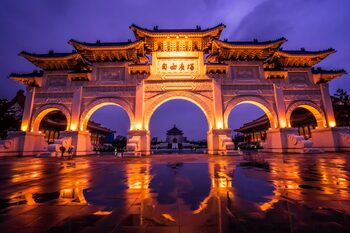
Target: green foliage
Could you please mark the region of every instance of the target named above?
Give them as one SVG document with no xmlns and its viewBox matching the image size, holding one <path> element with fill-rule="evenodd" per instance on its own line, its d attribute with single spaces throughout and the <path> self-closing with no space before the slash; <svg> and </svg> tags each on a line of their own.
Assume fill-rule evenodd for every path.
<svg viewBox="0 0 350 233">
<path fill-rule="evenodd" d="M 20 120 L 16 119 L 15 116 L 8 111 L 9 109 L 9 103 L 7 99 L 0 99 L 0 139 L 5 139 L 7 136 L 7 132 L 10 131 L 14 131 L 19 130 L 20 126 Z"/>
<path fill-rule="evenodd" d="M 338 100 L 340 102 L 334 102 L 333 105 L 334 112 L 337 124 L 337 126 L 350 126 L 350 97 L 348 93 L 343 89 L 338 89 L 334 95 Z"/>
<path fill-rule="evenodd" d="M 126 149 L 127 142 L 127 138 L 122 136 L 117 136 L 113 142 L 112 144 L 114 148 L 115 147 L 118 151 L 125 151 Z"/>
<path fill-rule="evenodd" d="M 348 92 L 343 89 L 337 89 L 336 93 L 333 95 L 338 98 L 339 98 L 341 102 L 345 105 L 349 105 L 350 103 L 350 98 Z"/>
</svg>

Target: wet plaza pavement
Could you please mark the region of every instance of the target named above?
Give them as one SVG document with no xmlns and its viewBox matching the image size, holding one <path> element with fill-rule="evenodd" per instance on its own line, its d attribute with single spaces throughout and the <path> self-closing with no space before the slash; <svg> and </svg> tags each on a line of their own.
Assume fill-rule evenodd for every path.
<svg viewBox="0 0 350 233">
<path fill-rule="evenodd" d="M 71 160 L 63 160 L 52 158 L 0 158 L 0 232 L 192 232 L 214 233 L 227 232 L 350 232 L 350 155 L 343 153 L 336 154 L 283 155 L 271 154 L 246 156 L 224 157 L 201 155 L 156 155 L 146 158 L 117 158 L 112 155 L 82 157 Z"/>
</svg>

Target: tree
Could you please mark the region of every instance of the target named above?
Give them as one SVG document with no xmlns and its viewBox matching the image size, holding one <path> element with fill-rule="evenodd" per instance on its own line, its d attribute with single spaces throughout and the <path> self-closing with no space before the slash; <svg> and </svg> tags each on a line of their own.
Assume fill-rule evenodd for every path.
<svg viewBox="0 0 350 233">
<path fill-rule="evenodd" d="M 336 120 L 337 124 L 337 126 L 350 126 L 350 97 L 348 93 L 343 89 L 338 89 L 334 95 L 333 102 L 333 107 Z"/>
<path fill-rule="evenodd" d="M 350 103 L 350 97 L 348 93 L 343 89 L 337 89 L 336 93 L 333 95 L 336 97 L 340 100 L 343 105 L 349 105 Z"/>
<path fill-rule="evenodd" d="M 15 114 L 9 112 L 9 109 L 10 105 L 8 100 L 6 99 L 0 99 L 0 123 L 1 121 L 0 128 L 0 139 L 5 139 L 7 136 L 8 131 L 15 131 L 19 130 L 20 126 L 20 119 L 16 118 Z"/>
<path fill-rule="evenodd" d="M 115 148 L 117 148 L 118 151 L 122 151 L 126 150 L 127 140 L 127 138 L 123 136 L 118 135 L 115 139 L 112 144 Z"/>
</svg>

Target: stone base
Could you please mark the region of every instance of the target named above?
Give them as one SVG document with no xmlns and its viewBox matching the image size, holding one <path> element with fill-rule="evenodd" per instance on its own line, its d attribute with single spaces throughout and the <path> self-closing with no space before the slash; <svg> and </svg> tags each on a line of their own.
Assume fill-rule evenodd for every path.
<svg viewBox="0 0 350 233">
<path fill-rule="evenodd" d="M 71 137 L 71 142 L 74 147 L 73 154 L 73 155 L 78 156 L 89 155 L 94 154 L 93 149 L 93 147 L 91 143 L 91 135 L 89 132 L 77 131 L 61 131 L 60 134 L 60 138 L 66 138 Z"/>
<path fill-rule="evenodd" d="M 230 129 L 213 129 L 209 131 L 208 131 L 207 135 L 208 149 L 208 154 L 213 155 L 233 155 L 235 154 L 234 149 L 234 145 L 232 141 L 232 130 Z"/>
<path fill-rule="evenodd" d="M 0 141 L 0 156 L 32 156 L 47 152 L 48 145 L 44 138 L 44 134 L 37 132 L 27 132 L 17 131 L 13 131 L 8 133 L 8 139 Z"/>
<path fill-rule="evenodd" d="M 150 132 L 147 130 L 129 130 L 128 133 L 127 152 L 123 155 L 131 157 L 138 156 L 147 156 L 151 154 L 150 141 Z"/>
<path fill-rule="evenodd" d="M 324 128 L 316 129 L 312 131 L 312 137 L 313 147 L 322 150 L 329 152 L 344 151 L 350 151 L 350 133 L 348 128 L 346 127 L 336 127 L 332 128 L 328 127 L 329 128 Z"/>
<path fill-rule="evenodd" d="M 271 129 L 267 131 L 266 140 L 263 145 L 264 149 L 263 148 L 262 152 L 283 153 L 310 153 L 312 148 L 312 142 L 308 140 L 304 140 L 303 137 L 298 135 L 298 128 L 278 128 L 276 129 Z"/>
</svg>

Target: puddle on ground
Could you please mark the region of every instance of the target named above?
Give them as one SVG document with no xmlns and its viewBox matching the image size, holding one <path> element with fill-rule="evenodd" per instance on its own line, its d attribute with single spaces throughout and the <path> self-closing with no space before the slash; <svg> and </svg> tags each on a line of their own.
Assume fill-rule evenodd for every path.
<svg viewBox="0 0 350 233">
<path fill-rule="evenodd" d="M 69 169 L 74 171 L 61 174 L 50 181 L 37 181 L 33 187 L 0 198 L 1 223 L 6 224 L 6 217 L 16 217 L 11 211 L 22 206 L 32 206 L 35 214 L 35 207 L 50 206 L 57 209 L 57 216 L 68 215 L 44 231 L 53 232 L 70 228 L 77 232 L 88 227 L 95 230 L 108 228 L 108 231 L 131 232 L 143 229 L 148 232 L 178 232 L 180 228 L 185 232 L 304 232 L 345 232 L 350 226 L 349 162 L 349 156 L 334 156 L 330 158 L 324 155 L 268 156 L 208 157 L 204 155 L 196 155 L 189 160 L 185 155 L 167 157 L 163 155 L 149 159 L 133 159 L 117 160 L 113 157 L 107 156 L 90 158 L 91 164 L 82 166 L 89 169 L 75 170 L 79 165 L 79 161 L 69 164 L 65 164 L 63 169 Z M 53 190 L 56 184 L 65 188 Z M 39 213 L 45 215 L 45 208 L 41 208 Z M 48 174 L 39 169 L 39 174 Z"/>
</svg>

